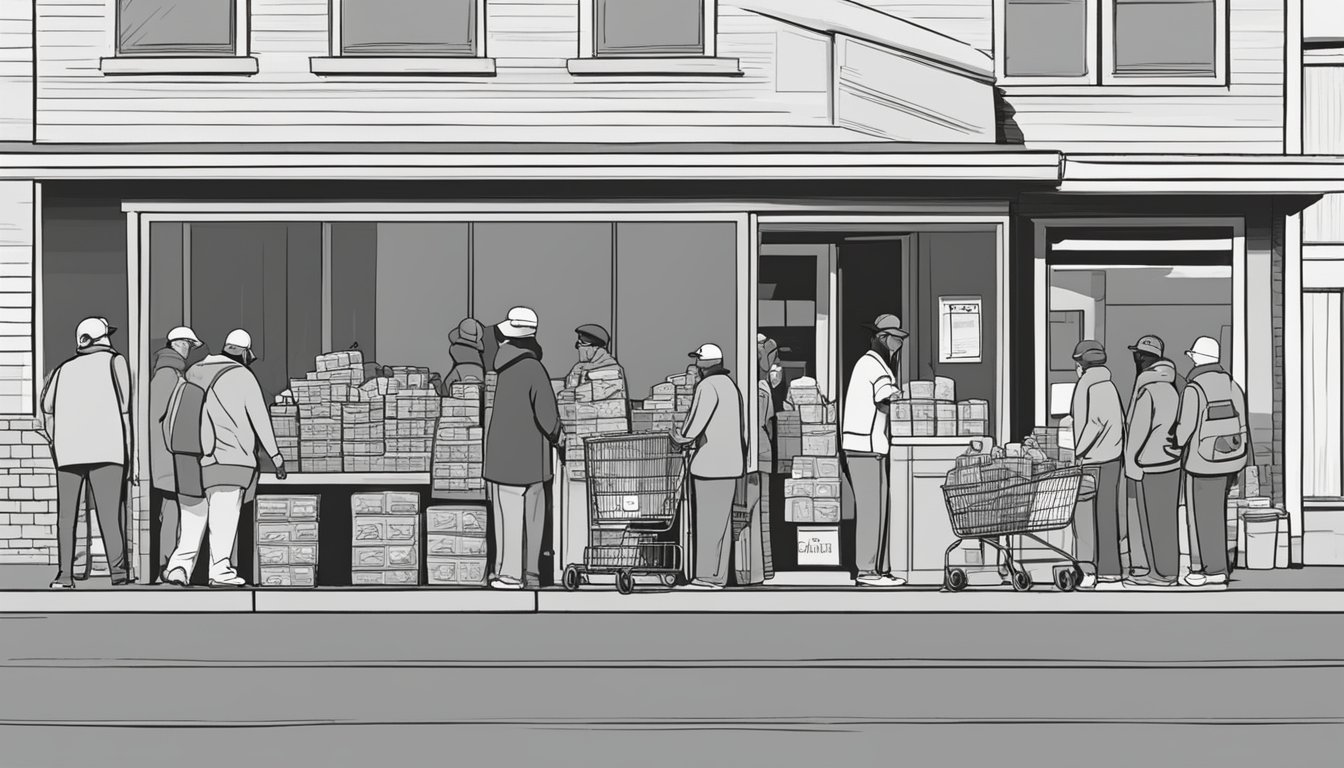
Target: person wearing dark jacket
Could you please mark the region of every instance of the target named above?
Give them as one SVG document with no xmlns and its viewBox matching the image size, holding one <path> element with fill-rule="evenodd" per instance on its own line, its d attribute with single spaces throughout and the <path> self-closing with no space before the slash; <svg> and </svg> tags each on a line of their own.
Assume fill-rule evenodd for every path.
<svg viewBox="0 0 1344 768">
<path fill-rule="evenodd" d="M 1153 586 L 1171 586 L 1176 584 L 1179 567 L 1179 502 L 1181 474 L 1179 456 L 1170 448 L 1170 434 L 1176 423 L 1180 396 L 1175 384 L 1178 379 L 1174 363 L 1164 358 L 1164 342 L 1158 337 L 1149 335 L 1142 338 L 1131 347 L 1138 374 L 1134 398 L 1128 416 L 1124 452 L 1126 477 L 1135 484 L 1139 523 L 1144 551 L 1151 570 L 1147 576 L 1130 575 L 1126 583 Z"/>
<path fill-rule="evenodd" d="M 474 318 L 465 318 L 449 335 L 449 353 L 454 365 L 443 382 L 441 395 L 448 396 L 451 385 L 461 383 L 485 383 L 485 371 L 483 360 L 485 328 Z"/>
<path fill-rule="evenodd" d="M 1078 558 L 1091 573 L 1085 573 L 1084 586 L 1090 587 L 1099 582 L 1117 585 L 1121 580 L 1120 541 L 1120 497 L 1123 460 L 1124 410 L 1107 364 L 1107 355 L 1103 345 L 1093 340 L 1084 340 L 1077 345 L 1073 356 L 1079 377 L 1071 406 L 1076 461 L 1091 473 L 1097 484 L 1093 515 L 1075 515 L 1075 533 L 1077 540 Z"/>
<path fill-rule="evenodd" d="M 535 338 L 538 325 L 537 313 L 523 306 L 509 311 L 507 319 L 492 330 L 499 345 L 491 365 L 497 376 L 493 412 L 486 435 L 484 476 L 492 489 L 496 551 L 496 576 L 490 585 L 499 589 L 519 589 L 538 586 L 545 515 L 544 484 L 552 479 L 552 448 L 563 452 L 564 435 L 555 394 L 547 371 L 541 361 L 542 351 Z"/>
<path fill-rule="evenodd" d="M 189 327 L 177 327 L 168 333 L 166 346 L 154 356 L 149 395 L 150 421 L 149 437 L 151 448 L 151 525 L 157 535 L 157 566 L 152 573 L 154 580 L 159 578 L 176 546 L 179 530 L 179 502 L 173 456 L 170 452 L 160 424 L 166 415 L 170 400 L 187 371 L 187 359 L 192 350 L 203 344 Z"/>
</svg>

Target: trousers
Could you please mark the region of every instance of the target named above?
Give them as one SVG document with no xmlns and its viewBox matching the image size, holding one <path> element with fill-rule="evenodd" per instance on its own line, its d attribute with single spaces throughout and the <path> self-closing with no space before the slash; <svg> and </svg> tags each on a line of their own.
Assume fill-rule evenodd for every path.
<svg viewBox="0 0 1344 768">
<path fill-rule="evenodd" d="M 1122 482 L 1122 460 L 1116 460 L 1086 467 L 1096 480 L 1096 497 L 1094 501 L 1092 520 L 1085 515 L 1074 514 L 1074 529 L 1078 546 L 1078 560 L 1095 564 L 1096 574 L 1100 577 L 1118 578 L 1122 575 L 1120 552 Z"/>
<path fill-rule="evenodd" d="M 515 486 L 492 484 L 493 514 L 495 537 L 495 574 L 503 580 L 518 583 L 526 582 L 539 587 L 541 556 L 546 512 L 544 485 L 537 483 L 525 486 Z"/>
<path fill-rule="evenodd" d="M 151 521 L 158 546 L 156 567 L 163 569 L 176 547 L 180 532 L 180 517 L 178 493 L 152 488 L 150 493 L 151 509 Z M 152 577 L 157 578 L 159 574 L 155 572 Z"/>
<path fill-rule="evenodd" d="M 856 568 L 860 575 L 887 575 L 892 571 L 890 547 L 891 527 L 889 483 L 889 466 L 886 456 L 862 453 L 847 453 L 846 457 L 855 501 L 855 546 Z"/>
<path fill-rule="evenodd" d="M 1137 498 L 1142 544 L 1151 572 L 1163 580 L 1174 580 L 1178 577 L 1180 556 L 1179 543 L 1179 520 L 1180 470 L 1173 470 L 1165 473 L 1147 474 L 1139 481 Z"/>
<path fill-rule="evenodd" d="M 1229 490 L 1235 479 L 1234 475 L 1198 476 L 1186 474 L 1186 501 L 1193 526 L 1191 536 L 1192 562 L 1197 549 L 1198 562 L 1206 575 L 1224 575 L 1228 573 L 1226 508 Z"/>
<path fill-rule="evenodd" d="M 59 466 L 57 473 L 58 516 L 57 521 L 59 574 L 58 579 L 68 582 L 72 581 L 79 505 L 86 483 L 91 489 L 111 576 L 114 582 L 125 580 L 128 572 L 123 531 L 123 505 L 125 497 L 125 466 L 117 464 Z"/>
<path fill-rule="evenodd" d="M 193 572 L 208 529 L 210 554 L 209 575 L 210 580 L 225 580 L 237 577 L 231 558 L 236 540 L 244 492 L 244 488 L 237 486 L 216 486 L 205 489 L 205 498 L 181 498 L 180 534 L 175 550 L 169 560 L 165 570 L 183 569 L 190 578 Z"/>
<path fill-rule="evenodd" d="M 699 581 L 725 587 L 728 582 L 731 552 L 730 543 L 732 512 L 737 480 L 733 479 L 707 479 L 698 477 L 694 479 L 694 515 L 695 557 L 694 578 Z"/>
</svg>

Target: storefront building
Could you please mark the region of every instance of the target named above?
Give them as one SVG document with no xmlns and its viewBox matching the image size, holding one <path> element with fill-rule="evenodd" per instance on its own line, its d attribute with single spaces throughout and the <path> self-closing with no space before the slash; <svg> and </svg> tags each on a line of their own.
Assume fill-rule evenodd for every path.
<svg viewBox="0 0 1344 768">
<path fill-rule="evenodd" d="M 1219 339 L 1223 363 L 1246 390 L 1263 495 L 1288 513 L 1292 562 L 1303 563 L 1303 419 L 1302 210 L 1324 194 L 1344 190 L 1337 164 L 1301 154 L 1300 5 L 1290 0 L 1210 0 L 1184 16 L 1143 21 L 1121 0 L 1091 0 L 1049 23 L 1082 23 L 1088 44 L 1050 48 L 1012 0 L 977 0 L 929 18 L 928 4 L 693 0 L 684 11 L 694 32 L 633 57 L 609 47 L 623 29 L 616 1 L 527 3 L 463 0 L 469 25 L 411 57 L 356 55 L 353 9 L 331 16 L 326 2 L 243 2 L 227 51 L 202 59 L 149 56 L 115 26 L 113 10 L 47 0 L 2 33 L 26 41 L 38 79 L 7 69 L 0 154 L 0 413 L 0 564 L 55 564 L 55 477 L 35 420 L 43 378 L 72 352 L 71 335 L 80 317 L 107 316 L 135 379 L 137 446 L 152 429 L 145 384 L 167 329 L 186 323 L 213 346 L 234 326 L 252 332 L 263 391 L 272 399 L 312 371 L 318 354 L 357 348 L 368 362 L 448 372 L 447 332 L 466 316 L 494 324 L 516 304 L 536 309 L 548 372 L 560 379 L 574 362 L 572 329 L 590 322 L 607 327 L 634 401 L 686 368 L 686 352 L 707 341 L 720 345 L 755 424 L 758 333 L 778 341 L 786 380 L 813 378 L 826 401 L 841 400 L 851 367 L 868 345 L 861 326 L 886 311 L 900 316 L 911 334 L 897 375 L 904 382 L 951 378 L 959 401 L 984 401 L 980 430 L 892 438 L 893 570 L 918 585 L 939 585 L 950 532 L 940 486 L 953 460 L 978 433 L 1006 444 L 1062 417 L 1051 393 L 1076 377 L 1069 356 L 1078 340 L 1095 339 L 1107 346 L 1122 396 L 1134 385 L 1127 345 L 1156 332 L 1181 370 L 1195 337 Z M 317 585 L 352 584 L 348 501 L 353 492 L 401 489 L 435 497 L 428 470 L 308 472 L 301 465 L 283 482 L 262 478 L 261 493 L 319 493 L 324 505 Z M 848 581 L 853 533 L 850 520 L 787 519 L 778 503 L 771 512 L 770 551 L 780 583 Z M 557 467 L 548 564 L 556 579 L 588 544 L 583 486 Z M 128 499 L 128 538 L 138 579 L 151 573 L 155 554 L 145 481 Z M 1125 41 L 1136 23 L 1191 24 L 1190 50 L 1144 50 Z M 820 558 L 799 542 L 835 542 Z M 762 471 L 753 434 L 748 471 Z M 138 477 L 150 477 L 148 454 L 139 452 Z"/>
</svg>

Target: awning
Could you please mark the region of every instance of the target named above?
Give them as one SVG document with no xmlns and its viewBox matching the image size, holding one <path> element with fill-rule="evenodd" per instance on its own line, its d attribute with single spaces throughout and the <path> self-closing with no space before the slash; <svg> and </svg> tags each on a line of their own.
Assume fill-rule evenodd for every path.
<svg viewBox="0 0 1344 768">
<path fill-rule="evenodd" d="M 1127 194 L 1280 195 L 1317 195 L 1344 191 L 1344 156 L 1241 155 L 1130 155 L 1068 154 L 1065 158 L 1059 191 L 1067 193 Z"/>
</svg>

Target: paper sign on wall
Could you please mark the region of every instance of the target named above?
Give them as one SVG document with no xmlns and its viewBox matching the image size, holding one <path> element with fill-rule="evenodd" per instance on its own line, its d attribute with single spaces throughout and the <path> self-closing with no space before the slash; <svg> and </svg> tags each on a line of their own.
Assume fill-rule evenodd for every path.
<svg viewBox="0 0 1344 768">
<path fill-rule="evenodd" d="M 982 363 L 982 297 L 939 297 L 939 363 Z"/>
</svg>

